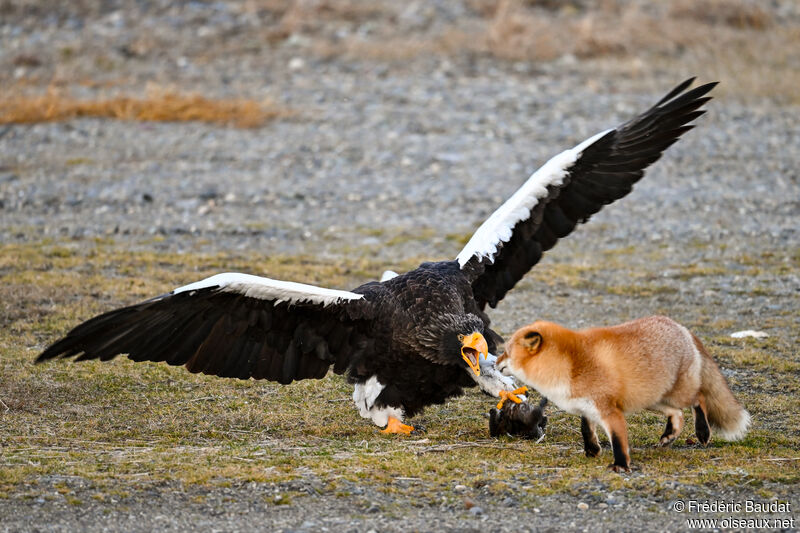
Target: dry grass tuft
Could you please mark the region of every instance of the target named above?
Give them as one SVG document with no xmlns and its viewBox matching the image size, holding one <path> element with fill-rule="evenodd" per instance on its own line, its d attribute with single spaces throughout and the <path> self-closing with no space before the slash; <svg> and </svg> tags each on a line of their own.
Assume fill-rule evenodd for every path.
<svg viewBox="0 0 800 533">
<path fill-rule="evenodd" d="M 550 60 L 570 53 L 580 58 L 589 58 L 610 56 L 673 55 L 699 47 L 714 48 L 752 42 L 754 36 L 773 23 L 769 13 L 750 3 L 709 0 L 694 2 L 677 1 L 665 3 L 659 10 L 646 9 L 640 5 L 625 5 L 613 0 L 604 1 L 598 8 L 583 10 L 576 8 L 555 11 L 518 0 L 501 0 L 491 19 L 487 36 L 487 44 L 491 53 L 499 57 L 516 60 Z"/>
<path fill-rule="evenodd" d="M 670 8 L 670 15 L 676 18 L 681 18 L 695 20 L 711 25 L 722 25 L 742 29 L 750 29 L 763 30 L 771 26 L 774 22 L 772 14 L 756 2 L 751 0 L 732 1 L 728 0 L 676 0 Z"/>
<path fill-rule="evenodd" d="M 469 15 L 455 22 L 431 24 L 402 31 L 402 13 L 391 4 L 380 3 L 364 6 L 349 0 L 311 0 L 292 4 L 285 9 L 278 24 L 279 30 L 270 34 L 284 40 L 293 34 L 301 34 L 310 40 L 311 48 L 318 56 L 329 58 L 340 56 L 356 60 L 401 62 L 429 56 L 484 55 L 512 61 L 547 62 L 563 58 L 591 61 L 624 75 L 637 75 L 646 70 L 674 70 L 680 73 L 698 73 L 705 79 L 720 79 L 723 83 L 721 89 L 747 100 L 770 98 L 783 103 L 799 103 L 800 67 L 800 28 L 795 21 L 783 19 L 770 7 L 753 0 L 671 0 L 655 3 L 608 0 L 596 2 L 541 0 L 465 0 Z"/>
<path fill-rule="evenodd" d="M 470 33 L 454 28 L 450 28 L 433 38 L 427 39 L 419 39 L 404 37 L 392 37 L 380 41 L 366 40 L 355 37 L 350 37 L 336 42 L 324 41 L 318 42 L 313 45 L 313 50 L 315 54 L 328 59 L 338 56 L 342 56 L 353 59 L 381 62 L 399 62 L 411 60 L 421 56 L 438 54 L 451 55 L 465 51 L 472 51 L 474 47 L 474 39 Z"/>
<path fill-rule="evenodd" d="M 274 42 L 283 40 L 294 34 L 315 34 L 324 33 L 326 29 L 331 23 L 343 24 L 355 27 L 369 21 L 379 19 L 392 20 L 394 15 L 391 9 L 387 9 L 379 3 L 365 2 L 358 0 L 296 0 L 292 2 L 277 2 L 270 0 L 263 7 L 275 14 L 279 15 L 278 24 L 267 32 L 267 41 Z"/>
<path fill-rule="evenodd" d="M 93 100 L 72 98 L 67 92 L 51 87 L 45 94 L 34 96 L 21 92 L 9 91 L 9 95 L 0 97 L 0 124 L 49 122 L 67 120 L 80 117 L 96 117 L 123 120 L 174 122 L 197 121 L 247 128 L 260 127 L 270 120 L 288 115 L 288 111 L 267 103 L 259 103 L 253 100 L 240 98 L 230 99 L 210 99 L 198 94 L 185 94 L 158 88 L 148 88 L 144 98 L 124 96 Z"/>
<path fill-rule="evenodd" d="M 501 0 L 491 13 L 484 43 L 489 53 L 500 58 L 520 61 L 549 61 L 569 55 L 582 59 L 614 59 L 620 68 L 640 68 L 644 65 L 674 66 L 682 71 L 695 72 L 724 81 L 724 87 L 737 94 L 751 98 L 772 97 L 791 103 L 798 103 L 797 86 L 800 82 L 800 63 L 794 51 L 800 49 L 800 29 L 796 25 L 779 23 L 770 11 L 750 0 L 675 0 L 649 6 L 622 3 L 618 0 L 608 0 L 591 9 L 581 9 L 574 6 L 557 10 L 521 0 Z"/>
<path fill-rule="evenodd" d="M 551 30 L 551 22 L 543 17 L 530 16 L 521 11 L 521 6 L 508 1 L 502 1 L 497 8 L 488 29 L 486 37 L 486 44 L 491 53 L 501 58 L 514 60 L 533 59 L 544 61 L 553 60 L 564 54 L 564 40 Z"/>
</svg>

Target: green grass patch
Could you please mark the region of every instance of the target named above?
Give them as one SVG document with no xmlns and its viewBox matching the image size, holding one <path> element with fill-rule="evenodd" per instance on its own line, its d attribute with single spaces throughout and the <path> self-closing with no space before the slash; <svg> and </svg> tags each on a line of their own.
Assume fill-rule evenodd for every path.
<svg viewBox="0 0 800 533">
<path fill-rule="evenodd" d="M 433 406 L 410 422 L 425 431 L 409 438 L 382 435 L 358 415 L 351 403 L 352 388 L 339 375 L 282 386 L 275 383 L 231 380 L 187 373 L 184 369 L 120 358 L 109 362 L 31 364 L 41 349 L 93 314 L 138 301 L 223 270 L 240 271 L 346 289 L 378 277 L 384 266 L 366 259 L 327 261 L 306 257 L 263 257 L 252 254 L 179 254 L 130 251 L 107 240 L 96 241 L 0 245 L 0 498 L 35 493 L 38 481 L 50 476 L 72 476 L 88 481 L 98 492 L 91 498 L 112 502 L 135 490 L 168 482 L 221 486 L 246 481 L 287 483 L 302 477 L 320 481 L 320 491 L 348 498 L 350 483 L 367 484 L 387 493 L 401 493 L 431 506 L 450 496 L 456 483 L 500 499 L 511 494 L 526 506 L 553 492 L 577 493 L 589 487 L 601 494 L 620 489 L 677 498 L 685 486 L 736 486 L 746 483 L 770 493 L 775 484 L 797 485 L 800 414 L 795 407 L 800 366 L 792 339 L 737 341 L 720 335 L 709 340 L 710 349 L 726 368 L 734 371 L 729 380 L 755 419 L 753 431 L 738 444 L 713 440 L 708 449 L 687 443 L 692 423 L 671 449 L 654 448 L 665 420 L 648 412 L 629 417 L 633 462 L 640 469 L 626 477 L 605 471 L 612 458 L 605 441 L 602 457 L 590 459 L 583 455 L 578 418 L 552 409 L 547 438 L 540 444 L 511 438 L 489 439 L 485 413 L 496 402 L 474 390 L 441 406 Z M 548 262 L 530 278 L 557 286 L 592 285 L 592 273 L 629 254 L 624 250 L 578 265 Z M 267 504 L 294 505 L 304 494 L 285 492 Z M 84 505 L 88 497 L 76 497 L 64 486 L 70 505 Z M 797 319 L 797 314 L 771 319 L 775 328 Z M 646 284 L 647 275 L 639 272 L 643 284 L 635 295 L 658 288 Z M 726 325 L 710 321 L 704 328 Z"/>
</svg>

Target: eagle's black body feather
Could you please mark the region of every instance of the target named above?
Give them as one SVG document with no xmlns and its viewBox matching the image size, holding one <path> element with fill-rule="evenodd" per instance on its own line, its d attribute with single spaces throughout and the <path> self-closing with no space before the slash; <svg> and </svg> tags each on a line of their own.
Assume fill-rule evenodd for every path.
<svg viewBox="0 0 800 533">
<path fill-rule="evenodd" d="M 305 286 L 307 295 L 283 282 L 242 280 L 235 275 L 227 282 L 201 284 L 196 288 L 175 291 L 135 305 L 107 312 L 79 325 L 39 355 L 37 362 L 55 358 L 98 359 L 107 361 L 122 353 L 135 361 L 156 361 L 185 366 L 189 371 L 242 379 L 265 379 L 282 383 L 325 376 L 330 369 L 365 387 L 373 377 L 382 385 L 374 405 L 396 407 L 411 416 L 430 404 L 440 403 L 477 383 L 459 352 L 459 339 L 476 331 L 484 336 L 490 353 L 496 353 L 501 339 L 491 328 L 484 306 L 494 307 L 550 247 L 601 208 L 627 194 L 651 164 L 691 126 L 687 124 L 704 112 L 698 110 L 709 98 L 704 96 L 714 83 L 686 92 L 690 79 L 641 116 L 598 138 L 579 152 L 576 160 L 564 169 L 566 178 L 548 185 L 526 215 L 515 222 L 508 238 L 500 241 L 491 257 L 477 254 L 464 261 L 431 262 L 387 281 L 366 283 L 349 293 Z"/>
</svg>

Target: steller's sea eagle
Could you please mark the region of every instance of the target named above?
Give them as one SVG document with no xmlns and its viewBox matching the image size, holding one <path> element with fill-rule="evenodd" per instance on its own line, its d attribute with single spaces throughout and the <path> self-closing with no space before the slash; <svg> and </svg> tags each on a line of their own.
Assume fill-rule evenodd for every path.
<svg viewBox="0 0 800 533">
<path fill-rule="evenodd" d="M 109 311 L 82 323 L 45 350 L 35 361 L 77 356 L 76 360 L 109 360 L 122 353 L 135 361 L 162 361 L 172 365 L 184 365 L 190 372 L 242 379 L 266 379 L 286 384 L 295 380 L 324 377 L 331 367 L 355 385 L 353 399 L 361 415 L 391 433 L 409 433 L 414 429 L 401 421 L 476 384 L 489 394 L 518 401 L 512 382 L 500 375 L 491 363 L 502 338 L 491 329 L 485 307 L 494 307 L 555 243 L 607 204 L 624 197 L 661 153 L 692 127 L 689 123 L 704 113 L 700 108 L 711 98 L 706 95 L 717 83 L 709 83 L 688 91 L 694 77 L 677 86 L 649 110 L 620 126 L 600 133 L 550 159 L 480 226 L 455 260 L 423 263 L 417 269 L 344 291 L 238 273 L 219 274 L 132 306 Z"/>
</svg>

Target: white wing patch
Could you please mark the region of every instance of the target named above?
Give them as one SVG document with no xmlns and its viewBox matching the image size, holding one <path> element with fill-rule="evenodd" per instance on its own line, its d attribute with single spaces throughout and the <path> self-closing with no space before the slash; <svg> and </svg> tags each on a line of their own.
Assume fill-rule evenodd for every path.
<svg viewBox="0 0 800 533">
<path fill-rule="evenodd" d="M 608 129 L 595 135 L 576 146 L 553 157 L 529 177 L 527 181 L 479 227 L 470 240 L 458 255 L 457 260 L 462 268 L 472 257 L 477 256 L 480 262 L 485 258 L 492 259 L 498 250 L 498 246 L 511 240 L 514 225 L 529 218 L 533 207 L 548 194 L 547 187 L 553 185 L 561 185 L 567 175 L 567 171 L 579 158 L 585 149 L 612 130 Z"/>
<path fill-rule="evenodd" d="M 385 270 L 380 278 L 380 282 L 384 282 L 392 279 L 398 276 L 398 273 L 395 272 L 391 270 Z"/>
<path fill-rule="evenodd" d="M 241 273 L 221 273 L 176 289 L 171 293 L 176 294 L 210 287 L 219 286 L 222 291 L 241 294 L 248 297 L 265 300 L 274 300 L 276 305 L 281 302 L 298 303 L 309 302 L 326 306 L 348 300 L 355 300 L 363 298 L 363 295 L 347 291 L 329 289 L 300 283 L 283 281 Z"/>
</svg>

